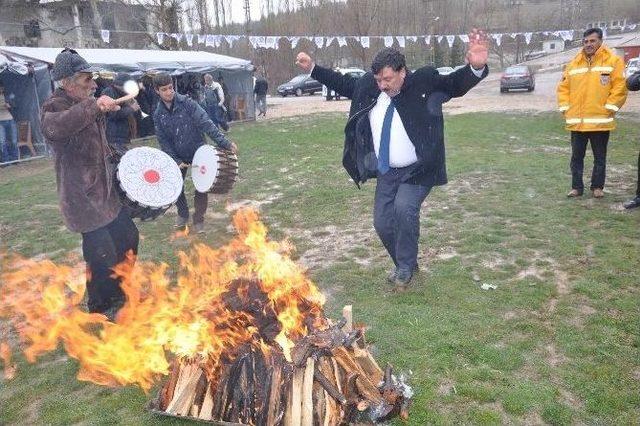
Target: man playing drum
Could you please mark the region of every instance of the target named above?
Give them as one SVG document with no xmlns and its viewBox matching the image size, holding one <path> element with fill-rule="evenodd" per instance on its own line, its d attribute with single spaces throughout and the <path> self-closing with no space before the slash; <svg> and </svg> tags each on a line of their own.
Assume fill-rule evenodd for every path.
<svg viewBox="0 0 640 426">
<path fill-rule="evenodd" d="M 204 133 L 208 135 L 218 147 L 236 153 L 237 149 L 236 144 L 227 140 L 224 135 L 215 125 L 202 107 L 188 97 L 175 92 L 172 79 L 168 74 L 162 73 L 154 76 L 154 87 L 161 99 L 154 114 L 154 122 L 156 130 L 156 135 L 162 150 L 171 156 L 181 168 L 184 177 L 196 151 L 199 147 L 205 144 Z M 193 217 L 193 228 L 196 233 L 204 233 L 204 216 L 207 208 L 208 194 L 195 191 L 194 200 L 195 209 Z M 188 223 L 189 213 L 187 201 L 183 190 L 177 201 L 178 215 L 175 224 L 176 228 L 184 229 Z"/>
<path fill-rule="evenodd" d="M 42 130 L 47 142 L 53 149 L 60 207 L 65 224 L 70 231 L 81 233 L 83 257 L 87 263 L 87 277 L 88 311 L 96 313 L 104 313 L 111 321 L 126 299 L 120 287 L 120 279 L 112 277 L 114 266 L 126 260 L 134 261 L 138 250 L 139 234 L 136 226 L 122 207 L 114 183 L 110 149 L 105 136 L 105 114 L 120 109 L 112 97 L 104 96 L 95 99 L 93 95 L 97 86 L 93 79 L 91 66 L 73 50 L 65 49 L 56 58 L 51 74 L 58 87 L 49 99 L 42 105 Z M 127 258 L 129 252 L 133 255 Z"/>
</svg>

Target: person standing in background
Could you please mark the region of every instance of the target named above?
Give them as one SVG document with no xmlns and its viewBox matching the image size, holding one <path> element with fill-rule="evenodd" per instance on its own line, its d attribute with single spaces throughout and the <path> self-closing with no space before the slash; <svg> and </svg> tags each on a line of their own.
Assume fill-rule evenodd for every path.
<svg viewBox="0 0 640 426">
<path fill-rule="evenodd" d="M 262 75 L 258 75 L 255 83 L 254 90 L 256 106 L 259 112 L 258 115 L 266 116 L 267 105 L 266 101 L 266 97 L 268 90 L 268 83 L 266 79 Z"/>
<path fill-rule="evenodd" d="M 210 74 L 205 74 L 204 77 L 205 84 L 204 89 L 204 107 L 211 120 L 220 128 L 228 132 L 229 127 L 225 115 L 226 115 L 225 98 L 224 90 L 220 84 L 214 80 Z"/>
<path fill-rule="evenodd" d="M 11 111 L 11 105 L 7 102 L 5 93 L 4 92 L 4 88 L 0 83 L 0 132 L 1 162 L 10 162 L 18 159 L 17 134 L 17 127 Z"/>
<path fill-rule="evenodd" d="M 610 132 L 615 129 L 614 116 L 625 103 L 627 94 L 623 72 L 624 68 L 623 60 L 602 43 L 603 31 L 598 28 L 590 28 L 583 33 L 583 48 L 565 67 L 561 81 L 557 89 L 558 108 L 564 116 L 567 130 L 571 131 L 571 143 L 572 153 L 570 163 L 572 178 L 572 188 L 567 196 L 571 198 L 582 196 L 584 191 L 583 175 L 586 147 L 590 141 L 594 159 L 590 188 L 594 198 L 603 198 L 606 173 L 606 158 Z"/>
</svg>

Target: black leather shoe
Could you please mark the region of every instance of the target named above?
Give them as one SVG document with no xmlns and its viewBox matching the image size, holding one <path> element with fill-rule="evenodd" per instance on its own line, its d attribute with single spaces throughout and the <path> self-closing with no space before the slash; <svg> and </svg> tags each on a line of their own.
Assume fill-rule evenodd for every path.
<svg viewBox="0 0 640 426">
<path fill-rule="evenodd" d="M 640 196 L 636 196 L 636 197 L 630 200 L 626 201 L 623 205 L 625 209 L 631 209 L 635 208 L 640 207 Z"/>
<path fill-rule="evenodd" d="M 398 270 L 396 274 L 395 280 L 394 283 L 397 287 L 407 287 L 411 281 L 412 277 L 412 271 Z"/>
</svg>

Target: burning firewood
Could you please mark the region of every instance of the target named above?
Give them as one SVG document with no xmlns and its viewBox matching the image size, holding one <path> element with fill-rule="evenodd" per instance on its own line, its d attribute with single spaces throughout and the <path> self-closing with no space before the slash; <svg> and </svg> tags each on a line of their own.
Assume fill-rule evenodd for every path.
<svg viewBox="0 0 640 426">
<path fill-rule="evenodd" d="M 164 414 L 186 416 L 201 420 L 243 425 L 333 426 L 355 422 L 377 423 L 396 416 L 407 417 L 410 389 L 394 376 L 390 365 L 383 372 L 366 347 L 362 347 L 362 330 L 351 330 L 348 319 L 323 329 L 311 330 L 309 334 L 299 339 L 292 350 L 291 361 L 287 361 L 277 346 L 266 348 L 261 344 L 246 345 L 238 349 L 234 360 L 222 365 L 215 382 L 210 382 L 197 363 L 174 362 L 170 376 L 160 392 L 156 411 Z M 263 330 L 267 330 L 269 340 L 273 341 L 275 330 L 270 322 L 275 316 L 267 310 L 257 310 L 257 305 L 242 303 L 237 299 L 233 299 L 235 309 L 244 310 L 258 316 Z M 244 288 L 245 293 L 260 298 L 260 294 Z"/>
</svg>

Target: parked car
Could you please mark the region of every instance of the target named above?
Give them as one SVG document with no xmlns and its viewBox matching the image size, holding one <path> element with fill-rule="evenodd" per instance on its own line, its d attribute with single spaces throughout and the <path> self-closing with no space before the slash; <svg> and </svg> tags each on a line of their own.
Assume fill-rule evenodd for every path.
<svg viewBox="0 0 640 426">
<path fill-rule="evenodd" d="M 322 84 L 315 79 L 311 78 L 309 74 L 300 74 L 292 79 L 288 82 L 281 85 L 277 88 L 278 94 L 284 97 L 291 95 L 300 96 L 303 94 L 307 93 L 311 95 L 322 90 Z"/>
<path fill-rule="evenodd" d="M 627 78 L 631 76 L 633 74 L 638 71 L 640 71 L 640 57 L 636 58 L 631 58 L 627 63 L 625 71 L 625 77 Z"/>
<path fill-rule="evenodd" d="M 435 70 L 437 70 L 439 74 L 444 75 L 448 75 L 454 72 L 454 68 L 447 66 L 443 66 L 445 67 L 439 67 Z"/>
<path fill-rule="evenodd" d="M 358 78 L 362 77 L 366 72 L 359 68 L 338 68 L 334 70 L 344 75 L 349 75 Z M 322 96 L 324 96 L 327 101 L 334 100 L 332 99 L 339 100 L 340 96 L 335 91 L 329 90 L 326 86 L 322 85 Z"/>
<path fill-rule="evenodd" d="M 503 93 L 513 90 L 520 89 L 525 89 L 530 92 L 535 89 L 535 80 L 534 75 L 530 67 L 525 65 L 515 65 L 513 66 L 509 66 L 504 72 L 500 81 L 500 92 Z"/>
</svg>

